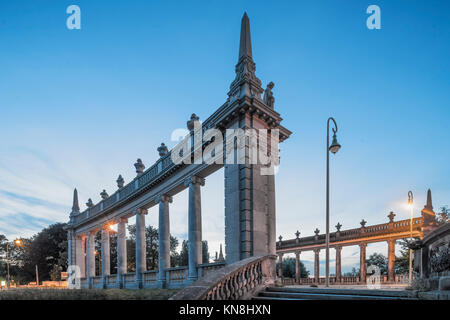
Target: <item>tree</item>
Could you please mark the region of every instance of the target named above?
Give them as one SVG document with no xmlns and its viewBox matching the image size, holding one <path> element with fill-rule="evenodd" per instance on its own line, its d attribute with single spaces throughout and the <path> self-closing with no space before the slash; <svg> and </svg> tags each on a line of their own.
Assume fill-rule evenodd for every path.
<svg viewBox="0 0 450 320">
<path fill-rule="evenodd" d="M 282 267 L 283 277 L 291 278 L 295 278 L 296 276 L 296 269 L 295 271 L 296 263 L 296 259 L 292 257 L 288 257 L 288 258 L 283 259 Z M 308 277 L 310 273 L 306 268 L 302 262 L 300 260 L 300 277 L 302 278 L 306 278 Z M 278 271 L 278 267 L 279 263 L 277 262 L 276 267 Z"/>
<path fill-rule="evenodd" d="M 450 222 L 450 209 L 447 207 L 449 206 L 444 206 L 439 209 L 441 210 L 437 215 L 437 219 L 439 224 L 441 225 Z"/>
<path fill-rule="evenodd" d="M 158 229 L 148 225 L 145 229 L 146 245 L 146 254 L 147 270 L 158 269 L 158 249 L 159 245 L 158 240 Z M 129 237 L 127 240 L 127 257 L 129 268 L 130 270 L 135 271 L 135 254 L 136 232 L 136 225 L 129 225 L 128 228 L 129 233 Z M 178 246 L 179 242 L 177 238 L 171 235 L 170 238 L 170 247 L 171 265 L 175 265 L 175 261 L 178 255 L 176 251 Z"/>
<path fill-rule="evenodd" d="M 360 270 L 359 268 L 357 269 L 353 267 L 351 272 L 347 272 L 342 275 L 344 277 L 356 277 L 360 275 Z"/>
<path fill-rule="evenodd" d="M 408 240 L 403 239 L 396 242 L 401 245 L 400 254 L 400 256 L 396 256 L 394 264 L 395 273 L 398 274 L 404 274 L 409 272 L 409 256 L 410 258 L 409 250 L 408 246 L 409 240 Z"/>
<path fill-rule="evenodd" d="M 189 249 L 188 240 L 183 240 L 181 247 L 181 249 L 177 259 L 176 264 L 178 266 L 187 266 L 189 263 L 188 257 L 189 253 Z M 202 263 L 209 263 L 209 258 L 208 243 L 205 239 L 202 242 Z"/>
<path fill-rule="evenodd" d="M 388 259 L 382 254 L 378 253 L 373 253 L 366 261 L 366 265 L 369 266 L 373 265 L 378 267 L 380 270 L 380 275 L 387 274 L 388 263 Z"/>
<path fill-rule="evenodd" d="M 65 224 L 61 223 L 56 223 L 44 229 L 29 239 L 23 239 L 23 246 L 19 248 L 13 246 L 10 248 L 15 248 L 13 252 L 16 252 L 16 257 L 11 256 L 14 262 L 15 268 L 14 268 L 15 277 L 20 277 L 21 282 L 34 281 L 36 266 L 38 267 L 40 281 L 53 280 L 60 280 L 60 272 L 57 276 L 57 270 L 67 270 L 67 232 L 64 228 Z"/>
<path fill-rule="evenodd" d="M 202 243 L 202 263 L 209 263 L 209 257 L 208 242 L 205 240 L 203 240 Z"/>
</svg>

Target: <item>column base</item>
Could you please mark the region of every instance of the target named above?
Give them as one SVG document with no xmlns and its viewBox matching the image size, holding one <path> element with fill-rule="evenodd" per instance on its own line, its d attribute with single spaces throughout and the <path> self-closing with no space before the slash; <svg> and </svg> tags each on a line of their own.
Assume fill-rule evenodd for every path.
<svg viewBox="0 0 450 320">
<path fill-rule="evenodd" d="M 117 279 L 116 284 L 118 288 L 122 289 L 124 286 L 123 279 L 122 275 L 118 274 L 120 275 L 117 275 Z"/>
<path fill-rule="evenodd" d="M 138 289 L 142 289 L 143 287 L 143 277 L 135 277 L 135 282 L 136 286 Z"/>
<path fill-rule="evenodd" d="M 157 288 L 163 289 L 167 288 L 167 283 L 166 279 L 160 279 L 158 280 L 157 281 Z"/>
</svg>

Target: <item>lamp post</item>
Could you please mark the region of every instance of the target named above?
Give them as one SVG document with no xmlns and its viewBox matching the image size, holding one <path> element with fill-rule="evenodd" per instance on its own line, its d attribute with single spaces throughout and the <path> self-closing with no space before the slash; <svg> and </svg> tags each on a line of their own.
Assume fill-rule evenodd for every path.
<svg viewBox="0 0 450 320">
<path fill-rule="evenodd" d="M 327 166 L 326 170 L 326 273 L 325 286 L 328 287 L 329 285 L 329 152 L 335 154 L 342 147 L 337 141 L 336 132 L 337 134 L 338 128 L 336 122 L 331 116 L 327 121 L 327 148 L 326 152 L 327 156 L 326 165 Z M 330 121 L 332 121 L 334 125 L 334 128 L 332 128 L 333 134 L 333 138 L 330 146 L 329 141 L 330 132 L 329 134 L 330 125 Z"/>
<path fill-rule="evenodd" d="M 6 243 L 6 252 L 7 270 L 7 286 L 9 289 L 10 285 L 10 270 L 9 253 L 9 245 L 10 244 Z M 14 246 L 19 247 L 20 247 L 23 245 L 23 241 L 21 239 L 18 239 L 14 240 Z"/>
<path fill-rule="evenodd" d="M 410 244 L 411 246 L 412 241 L 412 237 L 413 219 L 413 195 L 412 191 L 408 191 L 408 205 L 410 209 Z M 412 250 L 410 246 L 409 250 L 409 282 L 411 285 L 412 279 Z"/>
</svg>

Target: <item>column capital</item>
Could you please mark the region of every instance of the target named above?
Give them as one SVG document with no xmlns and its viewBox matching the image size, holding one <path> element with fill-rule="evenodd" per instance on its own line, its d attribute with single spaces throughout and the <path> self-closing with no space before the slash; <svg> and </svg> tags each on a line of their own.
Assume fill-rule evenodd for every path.
<svg viewBox="0 0 450 320">
<path fill-rule="evenodd" d="M 300 249 L 299 251 L 295 251 L 296 256 L 299 256 L 301 253 Z"/>
<path fill-rule="evenodd" d="M 138 208 L 134 210 L 134 212 L 136 215 L 141 214 L 145 215 L 148 214 L 148 209 L 144 208 Z"/>
<path fill-rule="evenodd" d="M 317 248 L 313 249 L 313 250 L 315 254 L 319 254 L 321 249 L 320 248 Z"/>
<path fill-rule="evenodd" d="M 128 223 L 128 218 L 126 217 L 122 217 L 118 218 L 118 223 Z"/>
<path fill-rule="evenodd" d="M 88 233 L 89 237 L 91 235 L 94 235 L 95 236 L 98 231 L 98 228 L 94 228 L 96 229 L 89 230 Z"/>
<path fill-rule="evenodd" d="M 205 179 L 201 177 L 194 175 L 185 179 L 184 184 L 187 188 L 190 184 L 199 184 L 200 186 L 204 186 L 205 184 Z"/>
<path fill-rule="evenodd" d="M 360 248 L 364 248 L 364 250 L 367 246 L 367 243 L 364 242 L 359 244 Z"/>
<path fill-rule="evenodd" d="M 83 233 L 79 233 L 81 234 L 75 234 L 75 238 L 81 240 L 85 239 L 87 236 Z"/>
<path fill-rule="evenodd" d="M 165 202 L 172 203 L 173 199 L 172 197 L 167 195 L 168 194 L 160 194 L 160 195 L 156 197 L 156 203 Z"/>
</svg>

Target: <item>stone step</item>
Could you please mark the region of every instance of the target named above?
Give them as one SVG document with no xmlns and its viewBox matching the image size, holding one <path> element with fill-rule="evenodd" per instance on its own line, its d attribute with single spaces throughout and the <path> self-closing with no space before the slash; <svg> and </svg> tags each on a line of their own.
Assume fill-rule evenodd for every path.
<svg viewBox="0 0 450 320">
<path fill-rule="evenodd" d="M 360 289 L 348 289 L 326 288 L 314 288 L 292 287 L 269 287 L 265 290 L 268 292 L 284 292 L 301 293 L 324 294 L 349 295 L 378 296 L 390 297 L 407 298 L 417 298 L 417 294 L 415 291 L 397 290 L 382 290 Z"/>
<path fill-rule="evenodd" d="M 259 293 L 258 297 L 254 297 L 255 300 L 333 300 L 417 300 L 413 292 L 397 291 L 386 290 L 342 289 L 316 288 L 305 288 L 283 287 L 269 287 L 264 291 Z"/>
</svg>

